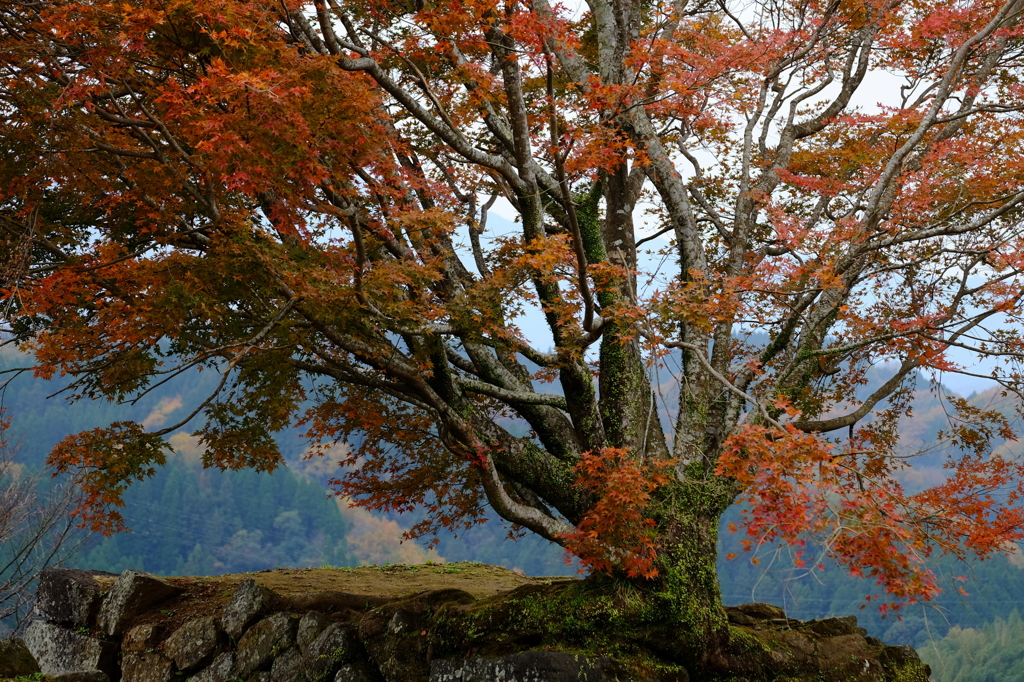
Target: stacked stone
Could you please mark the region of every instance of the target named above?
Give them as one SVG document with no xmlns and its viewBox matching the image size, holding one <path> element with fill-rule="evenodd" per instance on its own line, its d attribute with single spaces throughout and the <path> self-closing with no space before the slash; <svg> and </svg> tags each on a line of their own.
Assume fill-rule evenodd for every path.
<svg viewBox="0 0 1024 682">
<path fill-rule="evenodd" d="M 169 582 L 131 569 L 116 577 L 106 594 L 101 588 L 116 576 L 76 570 L 52 570 L 42 573 L 38 589 L 37 616 L 21 640 L 0 641 L 0 678 L 40 672 L 60 682 L 387 682 L 677 682 L 689 682 L 688 672 L 677 665 L 638 678 L 599 651 L 592 655 L 533 650 L 521 645 L 536 637 L 536 624 L 508 608 L 507 619 L 463 590 L 432 590 L 393 600 L 336 592 L 280 596 L 250 579 L 243 582 L 220 613 L 185 620 L 154 617 L 156 608 L 166 614 L 188 606 L 187 598 L 163 605 L 182 596 L 182 590 Z M 799 682 L 839 679 L 859 682 L 924 681 L 929 673 L 910 647 L 889 647 L 867 636 L 852 617 L 803 622 L 787 618 L 782 610 L 766 603 L 726 608 L 731 630 L 731 646 L 706 657 L 705 672 L 712 678 L 748 682 L 781 679 Z M 473 614 L 487 613 L 488 626 L 480 630 Z M 481 644 L 493 655 L 479 657 Z"/>
<path fill-rule="evenodd" d="M 118 641 L 128 623 L 135 617 L 157 603 L 178 595 L 180 590 L 164 581 L 145 573 L 129 570 L 119 576 L 102 572 L 67 569 L 46 569 L 39 576 L 35 612 L 39 619 L 31 623 L 25 632 L 24 643 L 42 672 L 52 679 L 67 682 L 106 682 L 121 678 Z M 104 593 L 97 578 L 103 576 L 116 578 L 109 590 Z"/>
<path fill-rule="evenodd" d="M 378 678 L 367 662 L 353 624 L 346 622 L 335 622 L 322 613 L 312 611 L 302 616 L 285 612 L 272 613 L 277 595 L 250 579 L 241 584 L 219 618 L 205 617 L 187 622 L 170 635 L 158 649 L 152 646 L 154 635 L 151 626 L 143 625 L 129 631 L 124 642 L 123 682 L 167 682 L 181 675 L 196 682 L 234 682 L 241 679 L 250 682 L 376 682 Z"/>
<path fill-rule="evenodd" d="M 37 592 L 36 619 L 27 629 L 23 638 L 0 641 L 0 678 L 41 673 L 58 682 L 156 682 L 190 679 L 202 682 L 375 682 L 380 679 L 359 641 L 357 624 L 336 621 L 313 610 L 301 616 L 285 612 L 272 613 L 278 596 L 251 579 L 243 581 L 219 617 L 209 616 L 187 621 L 164 639 L 158 625 L 146 624 L 131 626 L 136 617 L 181 594 L 182 590 L 162 579 L 132 569 L 119 575 L 68 569 L 48 569 L 41 574 Z M 102 590 L 97 576 L 117 577 L 107 593 Z"/>
</svg>

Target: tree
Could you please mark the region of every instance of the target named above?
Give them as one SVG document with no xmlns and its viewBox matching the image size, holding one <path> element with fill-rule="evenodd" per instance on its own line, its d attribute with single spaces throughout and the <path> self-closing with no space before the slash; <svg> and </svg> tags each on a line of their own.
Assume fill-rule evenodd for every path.
<svg viewBox="0 0 1024 682">
<path fill-rule="evenodd" d="M 992 359 L 991 377 L 1016 394 L 1020 387 L 1021 214 L 1022 0 L 798 0 L 779 2 L 592 0 L 578 10 L 539 0 L 284 0 L 27 0 L 2 4 L 2 236 L 9 277 L 3 288 L 10 339 L 34 353 L 36 375 L 72 374 L 75 397 L 129 401 L 192 367 L 220 372 L 219 387 L 195 410 L 208 466 L 274 468 L 281 460 L 271 435 L 298 418 L 313 442 L 328 444 L 358 433 L 338 487 L 370 509 L 430 508 L 416 535 L 471 526 L 489 509 L 510 523 L 575 550 L 589 567 L 627 576 L 658 600 L 663 615 L 704 645 L 725 631 L 714 562 L 719 516 L 731 503 L 742 501 L 749 538 L 798 542 L 811 538 L 853 572 L 874 577 L 896 599 L 928 599 L 938 589 L 922 561 L 933 551 L 984 556 L 1023 536 L 1020 463 L 989 453 L 992 442 L 1013 436 L 1007 417 L 950 395 L 948 481 L 913 495 L 901 486 L 896 427 L 913 385 Z M 115 529 L 120 492 L 163 462 L 163 430 L 124 422 L 68 438 L 50 456 L 56 470 L 82 470 L 85 522 Z M 515 231 L 496 230 L 486 214 L 500 197 L 519 215 Z M 868 369 L 884 362 L 892 375 L 877 390 L 857 395 Z M 541 310 L 549 340 L 522 325 L 521 314 Z M 881 79 L 900 82 L 871 106 Z"/>
</svg>

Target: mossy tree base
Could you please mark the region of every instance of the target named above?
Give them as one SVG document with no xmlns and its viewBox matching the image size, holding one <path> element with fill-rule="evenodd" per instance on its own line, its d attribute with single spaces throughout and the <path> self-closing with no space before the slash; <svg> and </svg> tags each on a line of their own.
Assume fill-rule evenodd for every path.
<svg viewBox="0 0 1024 682">
<path fill-rule="evenodd" d="M 785 618 L 781 609 L 764 603 L 725 608 L 720 616 L 729 624 L 702 649 L 695 647 L 693 633 L 683 632 L 666 617 L 664 602 L 627 582 L 603 579 L 541 586 L 527 586 L 506 594 L 478 601 L 449 600 L 425 610 L 420 602 L 426 595 L 382 607 L 379 619 L 391 621 L 399 614 L 417 612 L 421 619 L 410 636 L 419 638 L 418 647 L 429 652 L 429 659 L 497 658 L 526 651 L 547 650 L 609 659 L 617 673 L 607 679 L 672 681 L 749 682 L 927 682 L 930 672 L 911 647 L 892 647 L 867 636 L 854 617 L 803 622 Z M 411 669 L 406 679 L 428 678 L 428 660 L 418 675 Z"/>
</svg>

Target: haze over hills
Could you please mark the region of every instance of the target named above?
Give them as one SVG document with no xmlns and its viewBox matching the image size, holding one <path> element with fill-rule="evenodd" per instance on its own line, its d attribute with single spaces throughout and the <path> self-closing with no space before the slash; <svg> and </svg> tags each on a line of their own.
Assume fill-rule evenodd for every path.
<svg viewBox="0 0 1024 682">
<path fill-rule="evenodd" d="M 565 563 L 562 550 L 539 538 L 524 538 L 516 543 L 504 543 L 508 530 L 497 523 L 471 529 L 458 537 L 440 537 L 438 551 L 430 552 L 420 544 L 402 540 L 402 532 L 419 518 L 376 515 L 327 494 L 327 481 L 338 473 L 337 463 L 347 446 L 339 444 L 324 457 L 303 460 L 308 447 L 297 428 L 278 434 L 277 440 L 287 465 L 271 474 L 203 469 L 196 439 L 189 435 L 203 424 L 198 418 L 168 438 L 175 452 L 153 478 L 133 485 L 126 492 L 124 513 L 130 533 L 100 539 L 79 560 L 84 567 L 118 571 L 129 565 L 160 574 L 246 571 L 285 566 L 409 563 L 437 559 L 486 561 L 540 576 L 576 572 Z M 152 391 L 134 404 L 115 405 L 99 401 L 67 402 L 66 393 L 53 395 L 68 385 L 67 379 L 42 380 L 25 373 L 14 379 L 0 397 L 0 406 L 7 407 L 14 420 L 12 431 L 20 442 L 19 461 L 33 469 L 44 466 L 48 452 L 66 435 L 131 418 L 151 428 L 163 428 L 181 419 L 214 390 L 220 377 L 215 371 L 192 372 Z M 301 546 L 288 538 L 298 532 L 314 536 L 322 530 L 333 540 L 344 537 L 344 548 L 311 539 L 312 545 Z M 9 348 L 0 348 L 0 371 L 28 364 L 22 356 Z M 322 514 L 318 531 L 309 510 Z M 300 511 L 299 526 L 289 514 Z M 330 546 L 320 555 L 313 549 Z"/>
<path fill-rule="evenodd" d="M 296 429 L 282 433 L 278 440 L 287 465 L 271 475 L 252 472 L 203 470 L 198 443 L 189 433 L 199 427 L 189 423 L 169 439 L 176 452 L 153 478 L 129 488 L 124 515 L 131 532 L 95 540 L 76 560 L 80 567 L 116 571 L 131 567 L 162 574 L 212 574 L 294 566 L 418 563 L 428 560 L 477 561 L 521 569 L 531 575 L 575 574 L 560 548 L 533 536 L 507 543 L 507 527 L 492 521 L 457 536 L 442 536 L 434 553 L 419 544 L 401 541 L 401 532 L 420 518 L 416 515 L 394 516 L 371 514 L 328 495 L 326 484 L 346 446 L 339 445 L 323 459 L 303 460 L 306 445 Z M 739 519 L 736 507 L 724 519 L 720 554 L 737 553 L 737 560 L 718 560 L 725 603 L 765 601 L 784 605 L 791 617 L 803 619 L 856 613 L 870 634 L 891 643 L 906 643 L 921 648 L 925 657 L 942 658 L 945 671 L 934 678 L 943 682 L 971 682 L 982 677 L 964 677 L 974 648 L 983 653 L 993 637 L 1006 638 L 1022 630 L 1013 608 L 1024 610 L 1024 557 L 1019 553 L 964 567 L 945 561 L 932 562 L 946 592 L 931 605 L 908 605 L 899 617 L 882 618 L 873 606 L 861 610 L 866 595 L 878 594 L 870 582 L 849 577 L 845 569 L 833 566 L 812 574 L 794 568 L 788 548 L 764 546 L 758 551 L 759 566 L 739 549 L 740 536 L 728 533 L 725 524 Z M 42 467 L 48 452 L 64 435 L 130 418 L 155 428 L 175 423 L 214 388 L 220 375 L 206 370 L 159 387 L 133 405 L 115 405 L 91 400 L 69 405 L 61 396 L 45 399 L 67 385 L 66 379 L 44 381 L 22 374 L 2 394 L 2 405 L 11 409 L 15 432 L 23 442 L 18 460 L 31 468 Z M 940 430 L 948 429 L 948 414 L 939 393 L 922 380 L 914 399 L 913 415 L 901 423 L 901 444 L 906 454 L 925 451 L 901 479 L 909 490 L 942 481 L 943 452 L 930 448 Z M 992 390 L 970 397 L 977 405 L 1010 407 L 998 391 Z M 24 360 L 9 349 L 0 349 L 0 370 L 15 367 Z M 1024 656 L 1002 663 L 1004 672 L 1024 668 Z M 1024 448 L 1017 443 L 999 443 L 999 449 L 1017 456 Z M 884 380 L 884 366 L 872 374 L 872 382 Z M 959 576 L 966 576 L 966 596 L 959 593 Z M 671 392 L 671 380 L 662 387 Z"/>
</svg>

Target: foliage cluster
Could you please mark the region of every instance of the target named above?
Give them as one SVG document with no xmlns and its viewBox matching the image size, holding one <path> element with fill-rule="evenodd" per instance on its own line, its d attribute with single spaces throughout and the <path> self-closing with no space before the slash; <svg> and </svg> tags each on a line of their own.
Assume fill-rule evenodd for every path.
<svg viewBox="0 0 1024 682">
<path fill-rule="evenodd" d="M 71 376 L 74 397 L 128 403 L 191 370 L 217 373 L 214 384 L 192 412 L 171 425 L 126 418 L 66 437 L 49 454 L 53 469 L 74 474 L 85 492 L 77 513 L 95 529 L 118 530 L 126 491 L 166 462 L 166 437 L 194 419 L 204 467 L 272 471 L 284 461 L 274 436 L 298 421 L 315 449 L 352 439 L 336 487 L 369 510 L 429 510 L 410 535 L 477 526 L 488 513 L 580 552 L 584 563 L 622 571 L 681 607 L 696 640 L 714 642 L 725 629 L 714 559 L 719 516 L 737 501 L 750 534 L 797 545 L 811 539 L 833 560 L 875 579 L 895 599 L 929 601 L 939 593 L 927 560 L 933 553 L 986 557 L 1024 538 L 1024 463 L 992 449 L 1014 435 L 1007 415 L 951 398 L 944 480 L 912 491 L 902 485 L 911 462 L 899 452 L 897 425 L 909 412 L 915 381 L 944 372 L 975 373 L 956 353 L 992 360 L 991 377 L 1009 392 L 1022 392 L 1024 341 L 1011 329 L 1024 321 L 1024 172 L 1017 152 L 1024 135 L 1024 0 L 807 0 L 778 2 L 589 0 L 581 14 L 543 0 L 301 1 L 239 0 L 43 0 L 0 3 L 0 296 L 3 340 L 32 353 L 36 377 Z M 898 95 L 869 109 L 856 105 L 881 71 L 902 82 Z M 500 198 L 520 219 L 511 234 L 486 224 L 486 211 Z M 680 357 L 672 405 L 665 405 L 659 370 L 673 352 Z M 892 363 L 893 375 L 868 395 L 856 394 L 878 362 Z M 661 234 L 660 266 L 648 267 L 640 248 Z M 528 333 L 521 320 L 531 310 L 544 319 L 544 335 Z"/>
<path fill-rule="evenodd" d="M 579 522 L 575 531 L 564 536 L 565 548 L 580 558 L 582 565 L 591 570 L 611 573 L 621 562 L 621 553 L 631 555 L 626 572 L 629 577 L 653 578 L 657 575 L 656 546 L 653 530 L 657 522 L 644 516 L 654 490 L 668 483 L 670 476 L 663 471 L 676 464 L 671 460 L 663 460 L 650 463 L 638 463 L 625 449 L 605 448 L 597 452 L 585 454 L 575 469 L 579 475 L 576 484 L 579 488 L 594 493 L 598 501 Z"/>
</svg>

